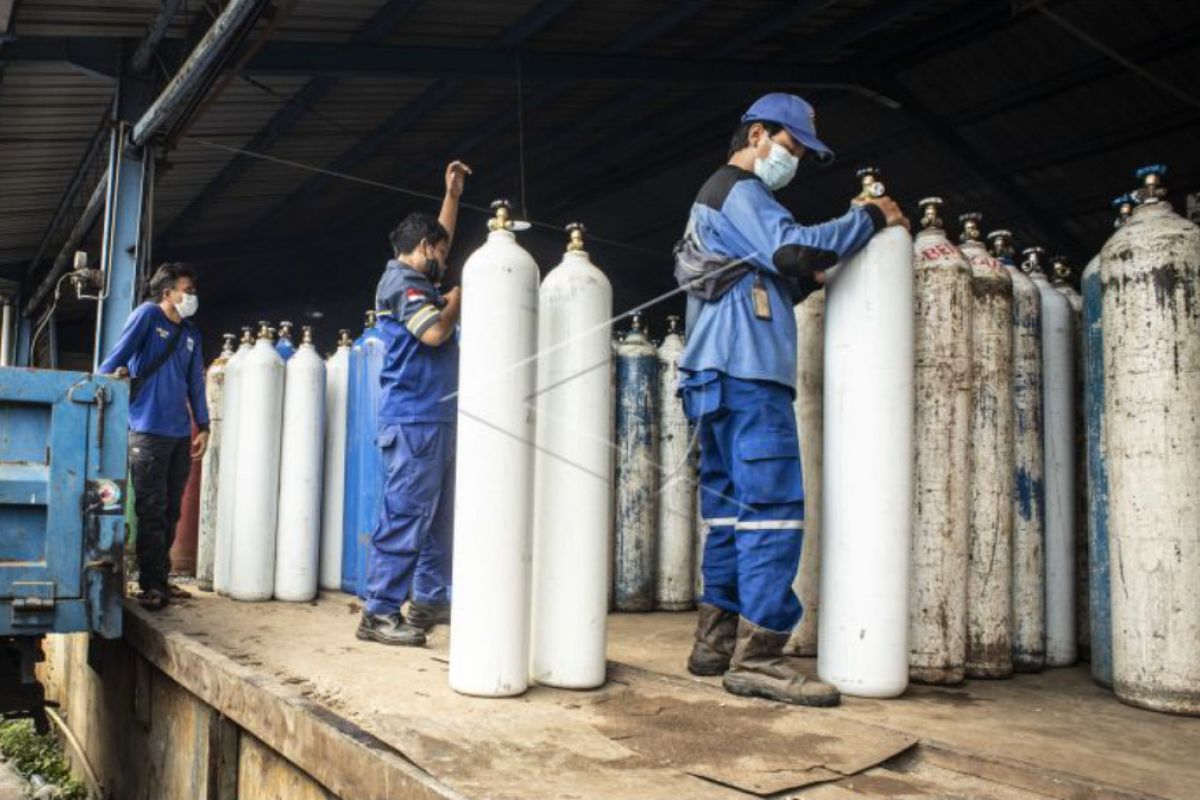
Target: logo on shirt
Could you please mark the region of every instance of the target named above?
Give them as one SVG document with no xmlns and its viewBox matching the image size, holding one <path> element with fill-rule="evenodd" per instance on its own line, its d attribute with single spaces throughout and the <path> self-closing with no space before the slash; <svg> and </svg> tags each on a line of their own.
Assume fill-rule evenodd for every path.
<svg viewBox="0 0 1200 800">
<path fill-rule="evenodd" d="M 428 296 L 422 290 L 415 288 L 407 288 L 405 295 L 406 301 L 411 302 L 425 301 L 428 300 Z"/>
<path fill-rule="evenodd" d="M 187 339 L 187 347 L 190 353 L 194 350 L 194 341 L 190 335 Z"/>
<path fill-rule="evenodd" d="M 170 335 L 169 331 L 160 327 L 156 327 L 156 331 L 160 338 L 164 339 L 168 339 Z"/>
</svg>

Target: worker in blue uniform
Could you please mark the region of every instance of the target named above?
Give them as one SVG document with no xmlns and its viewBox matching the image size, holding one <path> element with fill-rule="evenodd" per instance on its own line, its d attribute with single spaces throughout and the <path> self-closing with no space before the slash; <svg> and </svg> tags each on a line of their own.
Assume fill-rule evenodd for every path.
<svg viewBox="0 0 1200 800">
<path fill-rule="evenodd" d="M 460 286 L 442 292 L 442 285 L 468 166 L 456 161 L 446 168 L 446 192 L 438 219 L 420 212 L 408 215 L 390 236 L 395 258 L 389 262 L 376 290 L 377 321 L 387 344 L 382 371 L 377 445 L 381 448 L 385 477 L 383 508 L 368 551 L 367 595 L 357 637 L 390 645 L 423 646 L 428 628 L 450 622 L 458 370 L 457 325 L 460 307 Z M 402 604 L 410 599 L 407 618 L 402 614 Z"/>
<path fill-rule="evenodd" d="M 129 463 L 138 523 L 136 549 L 142 605 L 154 611 L 166 607 L 171 597 L 188 597 L 187 591 L 169 584 L 170 551 L 182 506 L 182 498 L 193 461 L 201 459 L 207 446 L 209 423 L 200 332 L 189 318 L 199 310 L 194 275 L 179 264 L 164 264 L 157 269 L 149 284 L 150 298 L 131 313 L 117 342 L 97 371 L 131 378 L 129 414 Z M 200 432 L 192 439 L 192 421 Z"/>
<path fill-rule="evenodd" d="M 783 655 L 783 648 L 803 612 L 792 586 L 799 562 L 804 526 L 804 493 L 794 409 L 797 340 L 793 306 L 824 283 L 824 271 L 862 248 L 883 226 L 908 224 L 898 206 L 887 197 L 855 202 L 842 217 L 817 225 L 800 225 L 773 195 L 791 181 L 802 157 L 830 160 L 832 151 L 816 137 L 813 107 L 796 96 L 774 92 L 759 99 L 747 110 L 733 136 L 728 159 L 703 185 L 692 207 L 685 236 L 676 250 L 676 277 L 688 293 L 688 338 L 680 363 L 680 392 L 688 418 L 697 426 L 701 452 L 700 474 L 701 510 L 709 530 L 702 561 L 704 590 L 688 669 L 696 675 L 724 675 L 724 687 L 732 693 L 812 706 L 836 705 L 840 699 L 836 688 L 799 673 Z"/>
</svg>

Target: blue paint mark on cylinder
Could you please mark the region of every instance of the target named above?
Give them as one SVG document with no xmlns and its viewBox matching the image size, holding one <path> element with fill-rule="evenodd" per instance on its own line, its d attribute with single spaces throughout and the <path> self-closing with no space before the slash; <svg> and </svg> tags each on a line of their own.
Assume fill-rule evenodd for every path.
<svg viewBox="0 0 1200 800">
<path fill-rule="evenodd" d="M 616 347 L 616 405 L 615 424 L 617 444 L 615 507 L 614 578 L 614 607 L 620 611 L 651 611 L 655 603 L 656 534 L 659 470 L 657 466 L 657 432 L 656 397 L 659 378 L 659 365 L 655 348 L 641 331 L 640 320 L 635 318 L 633 330 Z"/>
<path fill-rule="evenodd" d="M 343 520 L 342 590 L 365 598 L 366 566 L 371 536 L 381 513 L 384 477 L 381 455 L 376 443 L 378 411 L 380 394 L 379 377 L 386 347 L 382 333 L 375 323 L 374 312 L 370 312 L 366 329 L 355 341 L 350 351 L 348 382 L 345 493 Z"/>
<path fill-rule="evenodd" d="M 1094 679 L 1103 686 L 1112 687 L 1113 680 L 1110 569 L 1108 515 L 1108 479 L 1104 439 L 1104 363 L 1102 323 L 1101 318 L 1103 301 L 1101 278 L 1098 259 L 1089 264 L 1082 277 L 1082 324 L 1084 332 L 1084 406 L 1086 432 L 1087 498 L 1089 545 L 1089 589 L 1091 668 Z"/>
</svg>

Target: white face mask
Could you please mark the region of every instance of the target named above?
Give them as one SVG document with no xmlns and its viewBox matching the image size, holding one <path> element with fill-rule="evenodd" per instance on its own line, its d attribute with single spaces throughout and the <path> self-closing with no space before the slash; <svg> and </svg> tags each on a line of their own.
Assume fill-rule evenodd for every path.
<svg viewBox="0 0 1200 800">
<path fill-rule="evenodd" d="M 773 191 L 777 191 L 787 185 L 795 176 L 799 162 L 799 158 L 791 154 L 780 144 L 772 140 L 770 150 L 766 158 L 756 158 L 754 166 L 754 173 Z"/>
<path fill-rule="evenodd" d="M 188 318 L 192 316 L 197 312 L 199 304 L 198 296 L 193 293 L 184 293 L 183 298 L 180 302 L 175 304 L 176 309 L 182 318 Z"/>
</svg>

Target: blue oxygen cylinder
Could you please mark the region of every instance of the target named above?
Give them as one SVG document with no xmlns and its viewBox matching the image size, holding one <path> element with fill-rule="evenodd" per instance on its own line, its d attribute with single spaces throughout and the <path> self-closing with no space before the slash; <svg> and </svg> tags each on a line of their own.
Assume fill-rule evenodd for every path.
<svg viewBox="0 0 1200 800">
<path fill-rule="evenodd" d="M 1082 276 L 1082 324 L 1084 332 L 1084 407 L 1086 438 L 1087 496 L 1089 564 L 1089 593 L 1091 669 L 1093 677 L 1099 684 L 1111 688 L 1113 680 L 1108 501 L 1108 475 L 1104 442 L 1104 357 L 1102 319 L 1103 296 L 1099 255 L 1088 264 Z M 1118 228 L 1130 217 L 1134 201 L 1131 195 L 1123 195 L 1112 202 L 1119 215 L 1115 223 Z"/>
<path fill-rule="evenodd" d="M 371 538 L 382 512 L 385 475 L 381 452 L 376 443 L 381 392 L 380 377 L 387 348 L 384 332 L 373 322 L 364 332 L 362 346 L 362 413 L 358 420 L 361 428 L 356 432 L 362 443 L 360 453 L 362 461 L 358 490 L 361 495 L 356 528 L 357 541 L 355 553 L 357 561 L 355 572 L 357 581 L 356 594 L 361 598 L 366 598 L 367 572 L 367 561 L 371 546 Z"/>
<path fill-rule="evenodd" d="M 364 342 L 368 334 L 375 326 L 375 311 L 367 311 L 364 332 L 353 342 L 349 357 L 347 389 L 347 418 L 343 523 L 342 569 L 341 590 L 350 593 L 357 593 L 359 579 L 358 530 L 363 502 L 364 446 L 374 447 L 374 432 L 367 441 L 362 437 L 364 410 Z"/>
<path fill-rule="evenodd" d="M 276 352 L 282 358 L 285 363 L 295 354 L 296 348 L 293 343 L 292 336 L 293 323 L 289 321 L 281 321 L 279 324 L 279 337 L 275 345 Z"/>
<path fill-rule="evenodd" d="M 632 328 L 616 348 L 616 373 L 617 389 L 615 423 L 617 450 L 616 460 L 614 578 L 614 600 L 616 610 L 625 612 L 652 611 L 655 603 L 656 537 L 659 472 L 657 430 L 658 357 L 656 348 L 645 335 L 640 314 L 633 316 Z"/>
</svg>

